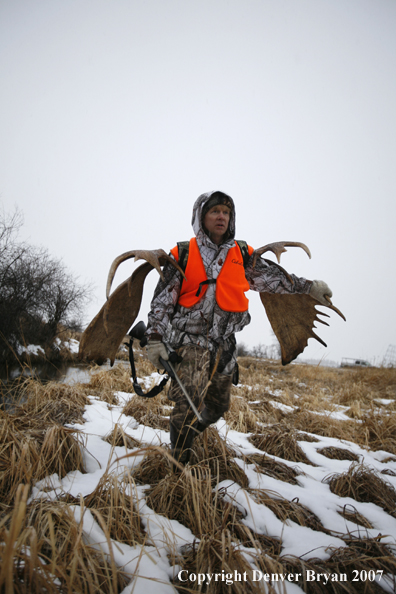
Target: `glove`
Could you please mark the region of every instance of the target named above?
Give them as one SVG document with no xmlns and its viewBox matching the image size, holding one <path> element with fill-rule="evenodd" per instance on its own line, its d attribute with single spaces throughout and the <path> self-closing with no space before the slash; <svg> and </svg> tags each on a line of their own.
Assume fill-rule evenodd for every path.
<svg viewBox="0 0 396 594">
<path fill-rule="evenodd" d="M 325 295 L 331 298 L 332 292 L 328 285 L 323 281 L 317 280 L 313 280 L 311 288 L 309 294 L 323 305 L 329 306 L 329 303 L 325 297 Z"/>
<path fill-rule="evenodd" d="M 166 361 L 169 359 L 168 353 L 166 348 L 163 342 L 159 340 L 149 340 L 146 348 L 147 356 L 150 361 L 157 369 L 161 369 L 163 367 L 160 361 L 160 357 Z"/>
</svg>

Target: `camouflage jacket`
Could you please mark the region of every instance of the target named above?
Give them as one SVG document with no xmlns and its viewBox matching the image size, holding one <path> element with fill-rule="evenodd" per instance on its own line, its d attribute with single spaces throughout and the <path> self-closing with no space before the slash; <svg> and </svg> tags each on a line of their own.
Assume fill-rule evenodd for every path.
<svg viewBox="0 0 396 594">
<path fill-rule="evenodd" d="M 221 346 L 224 353 L 223 360 L 224 373 L 231 372 L 236 360 L 236 344 L 234 334 L 242 330 L 250 321 L 250 313 L 246 312 L 228 312 L 220 309 L 215 298 L 216 284 L 209 284 L 203 298 L 191 308 L 185 308 L 177 304 L 182 281 L 181 275 L 173 266 L 166 264 L 163 269 L 164 279 L 159 281 L 154 293 L 148 318 L 147 336 L 158 334 L 172 350 L 189 343 L 207 348 L 215 354 Z M 206 234 L 202 225 L 202 208 L 213 192 L 201 195 L 196 201 L 193 210 L 192 223 L 208 279 L 216 279 L 220 271 L 229 249 L 234 246 L 235 226 L 235 209 L 231 214 L 227 241 L 219 245 L 214 244 Z M 309 293 L 311 281 L 291 275 L 294 286 L 277 266 L 272 266 L 259 258 L 254 268 L 252 268 L 252 255 L 245 266 L 245 273 L 250 289 L 259 292 L 282 293 Z"/>
</svg>

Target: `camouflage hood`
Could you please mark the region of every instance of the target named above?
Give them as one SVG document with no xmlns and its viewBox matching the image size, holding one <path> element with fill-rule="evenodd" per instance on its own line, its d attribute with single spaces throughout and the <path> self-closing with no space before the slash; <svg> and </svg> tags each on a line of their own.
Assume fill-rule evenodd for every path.
<svg viewBox="0 0 396 594">
<path fill-rule="evenodd" d="M 203 212 L 205 205 L 211 198 L 215 194 L 219 194 L 225 197 L 232 206 L 227 234 L 224 243 L 227 243 L 235 238 L 235 206 L 231 197 L 223 192 L 217 191 L 212 191 L 203 194 L 198 197 L 193 207 L 192 222 L 192 226 L 195 234 L 200 243 L 207 244 L 208 242 L 212 245 L 214 245 L 209 238 L 204 229 L 203 224 Z"/>
</svg>

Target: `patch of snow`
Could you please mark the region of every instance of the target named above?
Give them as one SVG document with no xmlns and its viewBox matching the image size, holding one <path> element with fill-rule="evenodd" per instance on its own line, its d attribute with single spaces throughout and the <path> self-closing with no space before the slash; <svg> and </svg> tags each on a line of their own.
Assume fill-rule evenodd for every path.
<svg viewBox="0 0 396 594">
<path fill-rule="evenodd" d="M 32 355 L 39 356 L 45 355 L 45 352 L 43 348 L 39 345 L 30 345 L 26 346 L 19 344 L 18 344 L 16 348 L 19 355 L 21 355 L 25 353 Z"/>
</svg>

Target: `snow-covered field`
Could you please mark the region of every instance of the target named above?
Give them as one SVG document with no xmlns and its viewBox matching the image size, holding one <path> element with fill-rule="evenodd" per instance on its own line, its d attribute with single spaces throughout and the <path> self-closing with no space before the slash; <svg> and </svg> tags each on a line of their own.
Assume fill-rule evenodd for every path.
<svg viewBox="0 0 396 594">
<path fill-rule="evenodd" d="M 250 569 L 250 579 L 259 592 L 270 592 L 270 585 L 289 594 L 304 592 L 315 583 L 327 592 L 337 582 L 355 592 L 364 591 L 365 586 L 389 592 L 394 592 L 394 576 L 368 562 L 365 569 L 351 567 L 348 576 L 345 572 L 319 573 L 309 568 L 309 560 L 326 562 L 337 551 L 348 547 L 351 537 L 365 540 L 376 539 L 389 546 L 389 556 L 396 553 L 396 516 L 375 503 L 337 495 L 330 488 L 327 478 L 336 473 L 346 473 L 353 463 L 350 459 L 332 459 L 319 452 L 325 448 L 341 448 L 396 489 L 396 457 L 384 450 L 372 451 L 344 438 L 307 434 L 312 440 L 299 439 L 298 443 L 308 462 L 299 462 L 268 454 L 272 460 L 293 469 L 296 476 L 294 484 L 262 472 L 252 457 L 266 453 L 253 445 L 250 432 L 233 430 L 224 418 L 217 423 L 217 432 L 235 454 L 232 458 L 247 477 L 247 486 L 230 479 L 222 480 L 212 489 L 241 513 L 240 523 L 256 535 L 266 535 L 280 542 L 280 552 L 276 560 L 281 563 L 285 557 L 294 556 L 307 563 L 307 570 L 300 572 L 277 571 L 266 574 L 256 560 L 258 553 L 265 557 L 266 551 L 257 551 L 257 547 L 236 542 L 232 545 L 238 550 Z M 133 497 L 147 536 L 145 544 L 131 545 L 112 541 L 112 552 L 102 527 L 90 510 L 76 505 L 72 506 L 76 520 L 83 523 L 84 539 L 95 547 L 113 555 L 116 565 L 129 575 L 130 581 L 122 594 L 176 593 L 174 580 L 178 577 L 178 586 L 209 592 L 220 583 L 231 588 L 248 580 L 247 573 L 228 572 L 226 567 L 220 572 L 195 572 L 185 568 L 181 560 L 184 552 L 199 542 L 200 538 L 179 521 L 157 513 L 148 505 L 146 494 L 152 486 L 137 483 L 129 495 Z M 123 413 L 124 406 L 133 399 L 143 400 L 128 392 L 115 391 L 117 404 L 111 404 L 91 395 L 84 413 L 84 422 L 70 425 L 84 436 L 84 463 L 86 472 L 74 471 L 61 478 L 56 473 L 36 483 L 31 493 L 30 502 L 39 498 L 55 500 L 67 493 L 76 498 L 91 494 L 105 474 L 124 476 L 126 470 L 132 474 L 148 454 L 144 447 L 155 446 L 166 449 L 169 443 L 169 431 L 141 424 L 133 417 Z M 297 502 L 313 513 L 325 531 L 298 524 L 291 519 L 282 520 L 256 495 L 260 491 L 275 500 Z M 284 415 L 294 415 L 299 409 L 299 394 L 292 395 L 295 401 L 282 402 L 282 391 L 271 391 L 270 383 L 267 388 L 267 403 Z M 241 385 L 234 389 L 234 400 L 243 399 L 257 411 L 262 400 L 256 400 L 258 386 Z M 130 448 L 114 446 L 105 440 L 117 426 L 140 445 Z M 333 405 L 331 412 L 314 410 L 309 412 L 342 422 L 352 420 L 345 414 L 349 406 Z M 367 528 L 352 519 L 361 516 L 367 520 Z M 263 435 L 270 426 L 258 421 L 258 427 Z M 392 398 L 382 400 L 387 404 L 394 402 Z M 348 509 L 352 514 L 341 513 Z M 179 475 L 173 475 L 176 483 Z"/>
</svg>

